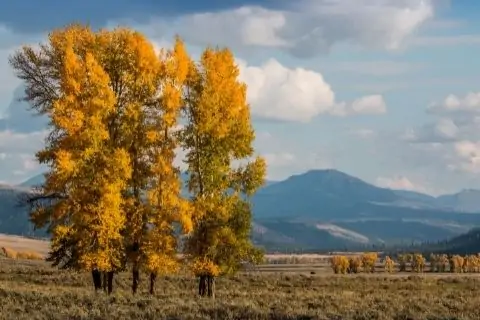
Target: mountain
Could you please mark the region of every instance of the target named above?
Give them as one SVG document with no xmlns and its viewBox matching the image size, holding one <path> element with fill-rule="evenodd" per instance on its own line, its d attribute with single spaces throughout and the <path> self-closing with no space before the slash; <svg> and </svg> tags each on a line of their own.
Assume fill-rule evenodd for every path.
<svg viewBox="0 0 480 320">
<path fill-rule="evenodd" d="M 44 174 L 43 173 L 32 177 L 25 181 L 19 184 L 18 186 L 25 187 L 34 187 L 39 186 L 43 184 L 45 180 Z"/>
<path fill-rule="evenodd" d="M 265 247 L 269 250 L 317 250 L 362 248 L 375 245 L 406 244 L 425 242 L 434 242 L 456 237 L 480 225 L 480 215 L 471 212 L 480 212 L 480 197 L 474 197 L 480 191 L 472 190 L 465 190 L 456 194 L 437 197 L 411 191 L 393 190 L 377 187 L 357 178 L 337 170 L 313 170 L 297 175 L 292 176 L 282 181 L 268 181 L 252 198 L 252 204 L 254 219 L 252 238 L 255 243 Z M 9 192 L 0 190 L 0 203 L 3 211 L 0 211 L 0 233 L 26 233 L 31 232 L 25 209 L 13 208 L 11 204 L 13 193 L 25 192 L 25 188 L 43 183 L 43 174 L 27 180 L 16 187 L 10 187 Z M 185 185 L 181 194 L 188 196 L 188 190 Z M 17 221 L 11 227 L 5 221 Z M 187 179 L 186 174 L 182 174 L 183 181 Z"/>
<path fill-rule="evenodd" d="M 474 228 L 468 232 L 452 238 L 437 243 L 423 244 L 417 247 L 415 251 L 424 252 L 426 256 L 430 253 L 460 254 L 461 255 L 474 254 L 478 254 L 480 251 L 480 228 Z"/>
</svg>

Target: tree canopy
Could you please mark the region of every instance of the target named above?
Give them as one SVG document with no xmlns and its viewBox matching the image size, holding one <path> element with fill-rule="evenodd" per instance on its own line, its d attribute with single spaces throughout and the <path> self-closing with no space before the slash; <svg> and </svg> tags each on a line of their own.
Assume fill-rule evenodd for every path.
<svg viewBox="0 0 480 320">
<path fill-rule="evenodd" d="M 26 87 L 25 98 L 37 113 L 47 115 L 50 120 L 50 131 L 43 149 L 36 154 L 37 160 L 48 167 L 45 184 L 31 199 L 31 219 L 36 227 L 47 227 L 52 236 L 52 248 L 48 260 L 61 267 L 110 273 L 132 266 L 133 277 L 132 290 L 136 291 L 141 268 L 149 273 L 153 282 L 156 276 L 177 271 L 179 265 L 178 252 L 183 253 L 200 282 L 211 281 L 214 276 L 236 272 L 243 261 L 256 261 L 262 254 L 250 243 L 251 213 L 249 198 L 263 183 L 267 165 L 261 157 L 254 157 L 253 141 L 255 137 L 246 100 L 247 86 L 238 80 L 239 72 L 232 53 L 227 49 L 205 49 L 199 62 L 193 61 L 180 38 L 176 37 L 172 48 L 157 50 L 147 38 L 138 32 L 125 28 L 95 31 L 82 25 L 72 25 L 50 32 L 48 40 L 37 47 L 25 46 L 10 58 L 10 63 Z M 191 199 L 181 197 L 180 164 L 174 162 L 178 151 L 183 149 L 186 156 L 184 160 Z M 184 242 L 178 242 L 182 234 L 187 236 Z"/>
</svg>

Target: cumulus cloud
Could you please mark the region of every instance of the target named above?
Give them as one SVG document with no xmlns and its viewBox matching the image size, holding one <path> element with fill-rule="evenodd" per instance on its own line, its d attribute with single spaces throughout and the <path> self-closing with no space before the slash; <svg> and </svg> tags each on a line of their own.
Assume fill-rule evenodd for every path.
<svg viewBox="0 0 480 320">
<path fill-rule="evenodd" d="M 454 144 L 454 151 L 457 156 L 457 160 L 455 163 L 451 163 L 449 166 L 450 169 L 455 170 L 478 174 L 480 171 L 480 141 L 472 142 L 473 141 L 462 140 L 464 141 L 459 141 Z"/>
<path fill-rule="evenodd" d="M 420 192 L 427 193 L 427 189 L 423 186 L 419 184 L 414 183 L 406 177 L 402 175 L 395 175 L 392 177 L 378 177 L 375 182 L 376 185 L 380 187 L 387 188 L 395 190 L 404 190 Z"/>
<path fill-rule="evenodd" d="M 451 94 L 446 97 L 442 102 L 438 103 L 433 103 L 427 108 L 427 112 L 434 114 L 442 114 L 463 113 L 467 113 L 476 114 L 480 113 L 480 92 L 471 92 L 462 97 Z"/>
<path fill-rule="evenodd" d="M 401 138 L 406 141 L 411 142 L 417 142 L 421 143 L 430 142 L 451 142 L 457 140 L 460 135 L 464 135 L 467 128 L 464 127 L 460 128 L 454 120 L 449 118 L 441 118 L 434 122 L 426 124 L 420 127 L 414 128 L 408 128 L 404 133 Z"/>
<path fill-rule="evenodd" d="M 338 103 L 333 109 L 332 112 L 333 115 L 342 116 L 353 115 L 357 114 L 370 115 L 378 115 L 385 114 L 387 110 L 386 104 L 382 95 L 370 95 L 359 98 L 355 100 L 349 104 L 345 102 Z"/>
<path fill-rule="evenodd" d="M 270 59 L 261 66 L 249 66 L 245 61 L 239 61 L 240 79 L 245 82 L 248 86 L 247 96 L 252 108 L 252 113 L 261 117 L 280 120 L 303 121 L 307 121 L 319 114 L 327 112 L 332 109 L 335 103 L 335 95 L 329 84 L 324 80 L 323 76 L 319 73 L 301 68 L 290 69 L 284 66 L 274 59 Z"/>
<path fill-rule="evenodd" d="M 234 9 L 183 15 L 173 21 L 151 20 L 152 27 L 167 33 L 173 28 L 190 43 L 202 46 L 216 44 L 225 45 L 236 49 L 249 48 L 279 48 L 301 57 L 311 56 L 323 52 L 327 52 L 334 44 L 345 43 L 389 50 L 398 49 L 406 38 L 415 32 L 427 21 L 434 16 L 435 4 L 433 0 L 384 0 L 380 1 L 360 0 L 353 1 L 347 0 L 298 0 L 288 8 L 273 9 L 256 6 L 245 6 Z"/>
<path fill-rule="evenodd" d="M 247 97 L 252 109 L 252 114 L 259 117 L 277 120 L 305 122 L 321 114 L 329 114 L 339 116 L 359 114 L 382 114 L 386 112 L 386 104 L 381 95 L 374 95 L 362 97 L 350 103 L 335 101 L 335 95 L 331 87 L 320 73 L 302 68 L 288 68 L 273 58 L 259 66 L 248 65 L 244 60 L 237 60 L 240 71 L 240 80 L 245 82 L 248 86 Z"/>
</svg>

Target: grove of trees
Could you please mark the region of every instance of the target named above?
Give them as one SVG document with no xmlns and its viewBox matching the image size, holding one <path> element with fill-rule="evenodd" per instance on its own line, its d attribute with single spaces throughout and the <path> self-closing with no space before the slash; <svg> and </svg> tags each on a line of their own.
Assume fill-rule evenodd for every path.
<svg viewBox="0 0 480 320">
<path fill-rule="evenodd" d="M 431 272 L 470 273 L 476 273 L 480 272 L 480 252 L 479 254 L 462 256 L 461 255 L 431 254 L 428 259 L 430 273 Z M 378 258 L 377 253 L 363 253 L 365 254 L 349 257 L 338 255 L 330 257 L 330 265 L 335 274 L 358 273 L 362 270 L 367 273 L 371 273 L 375 272 L 375 268 Z M 398 272 L 404 272 L 411 271 L 417 273 L 422 273 L 426 271 L 427 264 L 427 260 L 422 254 L 418 253 L 410 254 L 404 253 L 398 255 L 395 260 L 388 256 L 384 257 L 381 262 L 382 266 L 387 273 L 394 273 L 396 264 L 398 267 Z"/>
<path fill-rule="evenodd" d="M 181 39 L 177 37 L 172 49 L 157 51 L 149 40 L 138 32 L 124 28 L 94 31 L 90 27 L 75 24 L 51 32 L 46 42 L 36 46 L 25 46 L 10 57 L 10 63 L 25 87 L 25 99 L 37 114 L 49 116 L 50 125 L 44 148 L 36 153 L 37 161 L 48 168 L 44 185 L 28 198 L 31 220 L 36 228 L 46 228 L 51 235 L 52 247 L 47 260 L 57 267 L 91 272 L 96 290 L 103 286 L 110 294 L 115 273 L 127 269 L 132 271 L 132 293 L 137 292 L 141 271 L 149 275 L 150 293 L 154 293 L 156 276 L 177 272 L 181 265 L 187 266 L 199 279 L 199 295 L 214 297 L 215 276 L 237 272 L 243 262 L 259 262 L 263 253 L 250 243 L 251 211 L 249 199 L 263 183 L 266 172 L 265 160 L 255 156 L 253 145 L 255 136 L 246 99 L 246 85 L 238 80 L 239 72 L 232 53 L 228 49 L 206 48 L 197 62 L 190 57 Z M 175 160 L 179 152 L 185 153 L 183 173 Z M 182 174 L 186 174 L 189 196 L 182 194 Z"/>
</svg>

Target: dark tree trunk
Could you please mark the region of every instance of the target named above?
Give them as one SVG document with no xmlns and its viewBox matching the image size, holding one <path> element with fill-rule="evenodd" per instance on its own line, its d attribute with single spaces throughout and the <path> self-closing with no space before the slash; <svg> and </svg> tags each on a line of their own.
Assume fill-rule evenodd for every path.
<svg viewBox="0 0 480 320">
<path fill-rule="evenodd" d="M 152 295 L 156 294 L 155 293 L 155 286 L 157 275 L 157 274 L 152 272 L 150 275 L 150 286 L 149 293 Z"/>
<path fill-rule="evenodd" d="M 200 275 L 199 280 L 199 295 L 203 297 L 204 296 L 206 295 L 207 287 L 207 276 L 203 275 Z"/>
<path fill-rule="evenodd" d="M 103 272 L 103 281 L 102 283 L 103 287 L 103 291 L 106 292 L 107 292 L 107 272 Z"/>
<path fill-rule="evenodd" d="M 114 272 L 111 271 L 107 273 L 107 293 L 110 295 L 112 293 L 113 289 L 113 282 Z"/>
<path fill-rule="evenodd" d="M 207 296 L 211 298 L 215 298 L 215 277 L 210 275 L 207 278 Z"/>
<path fill-rule="evenodd" d="M 101 273 L 99 270 L 95 269 L 93 269 L 92 272 L 92 277 L 94 285 L 95 291 L 100 290 L 102 286 L 101 279 Z"/>
<path fill-rule="evenodd" d="M 135 294 L 136 294 L 138 287 L 140 275 L 139 276 L 139 271 L 137 266 L 134 266 L 133 270 L 132 271 L 132 293 Z"/>
</svg>

